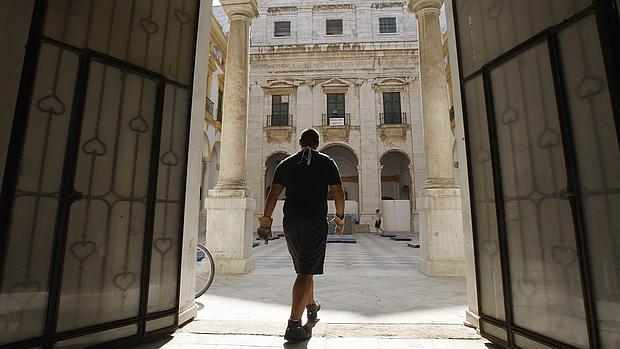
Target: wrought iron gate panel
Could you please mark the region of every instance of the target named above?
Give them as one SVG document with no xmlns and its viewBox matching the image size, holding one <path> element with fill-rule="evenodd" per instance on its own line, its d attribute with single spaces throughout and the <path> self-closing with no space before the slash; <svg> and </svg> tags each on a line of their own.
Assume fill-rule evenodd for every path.
<svg viewBox="0 0 620 349">
<path fill-rule="evenodd" d="M 591 232 L 587 237 L 594 290 L 593 295 L 596 303 L 601 347 L 607 349 L 620 347 L 620 257 L 617 253 L 620 249 L 620 172 L 620 149 L 614 123 L 609 89 L 594 15 L 589 15 L 561 31 L 558 35 L 559 50 L 562 57 L 564 81 L 573 133 L 578 174 L 580 179 L 579 191 L 583 208 L 585 230 Z"/>
<path fill-rule="evenodd" d="M 49 292 L 48 281 L 50 274 L 49 266 L 51 261 L 53 241 L 66 145 L 63 140 L 67 139 L 74 95 L 73 87 L 77 75 L 78 56 L 72 52 L 49 45 L 42 45 L 41 56 L 36 72 L 37 76 L 29 115 L 25 116 L 28 120 L 25 132 L 25 140 L 8 232 L 3 234 L 6 240 L 4 262 L 2 269 L 0 308 L 0 345 L 43 335 L 46 317 Z"/>
<path fill-rule="evenodd" d="M 474 237 L 481 333 L 495 342 L 513 348 L 618 348 L 620 344 L 620 238 L 620 155 L 619 141 L 620 85 L 617 80 L 620 68 L 619 20 L 616 9 L 609 0 L 527 1 L 515 2 L 498 0 L 468 1 L 453 1 L 463 99 Z M 504 293 L 500 296 L 495 292 L 502 287 Z"/>
<path fill-rule="evenodd" d="M 14 127 L 10 147 L 21 154 L 19 161 L 6 170 L 1 203 L 10 209 L 2 214 L 9 223 L 0 234 L 0 348 L 71 348 L 92 346 L 111 341 L 135 340 L 150 334 L 169 332 L 177 326 L 182 230 L 190 106 L 199 0 L 37 0 L 26 55 L 36 58 L 23 66 L 31 78 L 21 81 L 19 101 L 30 101 L 30 111 L 15 114 L 15 123 L 23 123 L 24 127 Z"/>
</svg>

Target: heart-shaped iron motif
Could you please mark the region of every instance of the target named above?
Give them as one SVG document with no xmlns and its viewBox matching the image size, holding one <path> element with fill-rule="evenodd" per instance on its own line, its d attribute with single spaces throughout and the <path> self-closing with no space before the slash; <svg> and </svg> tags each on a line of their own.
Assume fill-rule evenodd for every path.
<svg viewBox="0 0 620 349">
<path fill-rule="evenodd" d="M 507 125 L 513 124 L 513 123 L 517 122 L 519 118 L 519 114 L 517 110 L 513 108 L 509 107 L 504 110 L 504 111 L 501 118 L 502 124 Z"/>
<path fill-rule="evenodd" d="M 173 240 L 170 238 L 159 238 L 155 240 L 154 248 L 161 254 L 164 255 L 172 248 L 173 244 Z"/>
<path fill-rule="evenodd" d="M 178 164 L 178 156 L 171 150 L 169 150 L 161 156 L 161 161 L 164 165 L 171 166 L 177 166 Z"/>
<path fill-rule="evenodd" d="M 487 10 L 487 17 L 493 19 L 497 19 L 501 13 L 503 8 L 503 1 L 500 0 L 496 0 Z"/>
<path fill-rule="evenodd" d="M 586 99 L 594 96 L 599 94 L 603 88 L 603 83 L 601 79 L 587 75 L 579 82 L 577 89 L 579 98 Z"/>
<path fill-rule="evenodd" d="M 136 277 L 135 273 L 131 272 L 123 272 L 125 273 L 120 273 L 115 275 L 113 279 L 113 284 L 118 288 L 123 291 L 127 291 L 134 283 L 136 279 Z"/>
<path fill-rule="evenodd" d="M 29 302 L 40 292 L 42 288 L 40 283 L 36 281 L 26 281 L 18 283 L 12 285 L 9 290 L 11 297 L 20 303 L 24 304 Z"/>
<path fill-rule="evenodd" d="M 47 113 L 53 115 L 61 115 L 65 113 L 66 109 L 65 105 L 56 94 L 51 94 L 41 98 L 37 102 L 37 108 L 42 112 Z"/>
<path fill-rule="evenodd" d="M 152 35 L 158 32 L 159 30 L 159 26 L 157 23 L 152 20 L 148 18 L 141 18 L 140 21 L 140 25 L 145 32 L 148 36 Z"/>
<path fill-rule="evenodd" d="M 519 279 L 517 282 L 517 288 L 520 292 L 523 295 L 527 298 L 530 298 L 534 296 L 536 292 L 536 285 L 533 281 L 523 278 L 524 279 Z"/>
<path fill-rule="evenodd" d="M 97 135 L 84 143 L 82 147 L 82 150 L 87 154 L 95 156 L 100 156 L 104 155 L 107 151 L 107 147 L 106 146 Z"/>
<path fill-rule="evenodd" d="M 496 241 L 490 240 L 484 240 L 482 243 L 483 251 L 491 257 L 494 257 L 498 252 L 498 245 Z"/>
<path fill-rule="evenodd" d="M 563 246 L 557 245 L 552 247 L 551 251 L 552 255 L 552 259 L 557 263 L 564 268 L 571 266 L 572 264 L 576 262 L 576 254 L 574 249 L 567 246 Z"/>
<path fill-rule="evenodd" d="M 129 123 L 129 125 L 130 129 L 136 132 L 143 133 L 147 132 L 148 130 L 148 126 L 146 120 L 141 116 L 143 115 L 137 115 L 137 116 L 131 119 Z"/>
<path fill-rule="evenodd" d="M 183 25 L 184 25 L 190 22 L 191 20 L 191 16 L 186 12 L 181 9 L 177 9 L 176 11 L 175 9 L 175 16 L 180 24 Z"/>
<path fill-rule="evenodd" d="M 96 246 L 95 242 L 91 241 L 76 241 L 71 245 L 70 252 L 75 258 L 82 262 L 83 262 L 91 256 L 96 253 Z"/>
<path fill-rule="evenodd" d="M 485 149 L 486 148 L 482 148 L 478 150 L 476 158 L 479 163 L 484 163 L 489 161 L 490 159 L 490 154 L 489 150 Z"/>
<path fill-rule="evenodd" d="M 540 135 L 538 139 L 538 146 L 541 148 L 545 149 L 549 149 L 559 145 L 560 143 L 560 137 L 559 133 L 555 131 L 548 128 L 547 127 Z"/>
</svg>

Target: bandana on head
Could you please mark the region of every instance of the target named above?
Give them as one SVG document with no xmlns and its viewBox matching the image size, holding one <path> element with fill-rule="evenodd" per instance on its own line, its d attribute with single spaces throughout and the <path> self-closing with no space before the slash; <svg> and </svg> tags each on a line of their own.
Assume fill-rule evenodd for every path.
<svg viewBox="0 0 620 349">
<path fill-rule="evenodd" d="M 308 167 L 311 163 L 312 157 L 312 148 L 308 146 L 306 147 L 304 147 L 302 151 L 302 155 L 300 161 L 297 163 L 300 164 L 305 160 Z"/>
</svg>

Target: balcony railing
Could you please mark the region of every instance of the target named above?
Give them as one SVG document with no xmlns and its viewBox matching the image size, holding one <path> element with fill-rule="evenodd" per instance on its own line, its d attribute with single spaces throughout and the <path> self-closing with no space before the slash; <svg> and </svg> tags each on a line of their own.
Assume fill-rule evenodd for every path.
<svg viewBox="0 0 620 349">
<path fill-rule="evenodd" d="M 390 124 L 407 124 L 407 117 L 406 113 L 380 113 L 380 121 L 381 125 Z"/>
<path fill-rule="evenodd" d="M 349 112 L 344 114 L 322 114 L 323 125 L 328 126 L 341 126 L 350 125 L 350 116 Z"/>
<path fill-rule="evenodd" d="M 206 111 L 210 113 L 212 116 L 214 113 L 214 102 L 212 101 L 207 97 L 206 100 Z"/>
<path fill-rule="evenodd" d="M 277 115 L 267 115 L 266 126 L 269 127 L 279 127 L 277 126 L 283 127 L 287 126 L 292 127 L 293 125 L 293 115 L 289 114 L 281 114 Z"/>
</svg>

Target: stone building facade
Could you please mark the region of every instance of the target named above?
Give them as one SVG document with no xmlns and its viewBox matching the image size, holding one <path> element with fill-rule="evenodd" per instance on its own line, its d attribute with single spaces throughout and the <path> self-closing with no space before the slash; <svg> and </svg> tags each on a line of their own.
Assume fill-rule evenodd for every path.
<svg viewBox="0 0 620 349">
<path fill-rule="evenodd" d="M 262 208 L 276 166 L 282 159 L 298 150 L 297 138 L 302 130 L 312 127 L 321 133 L 321 150 L 334 158 L 340 168 L 348 201 L 347 212 L 361 224 L 372 224 L 376 207 L 384 210 L 386 229 L 398 231 L 417 231 L 415 198 L 426 179 L 420 92 L 416 17 L 407 10 L 407 2 L 376 1 L 366 0 L 346 2 L 316 1 L 258 1 L 260 15 L 252 23 L 250 55 L 247 173 L 248 186 L 254 192 L 258 209 Z"/>
</svg>

